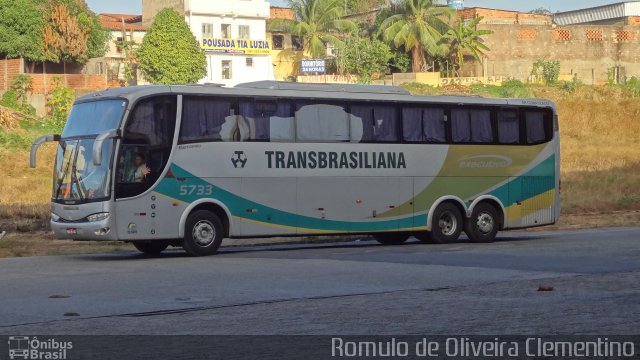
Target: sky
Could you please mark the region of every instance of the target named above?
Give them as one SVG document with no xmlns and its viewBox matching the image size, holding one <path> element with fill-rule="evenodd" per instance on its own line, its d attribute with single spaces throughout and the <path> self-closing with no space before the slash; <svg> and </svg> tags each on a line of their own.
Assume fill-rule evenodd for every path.
<svg viewBox="0 0 640 360">
<path fill-rule="evenodd" d="M 553 12 L 571 10 L 620 2 L 624 0 L 465 0 L 465 7 L 483 7 L 523 11 L 529 11 L 536 8 L 545 7 Z M 90 8 L 97 13 L 112 13 L 141 14 L 142 10 L 141 0 L 86 0 Z M 283 0 L 268 0 L 275 6 L 286 6 L 289 1 Z M 227 1 L 225 0 L 208 0 L 213 3 L 218 2 Z"/>
</svg>

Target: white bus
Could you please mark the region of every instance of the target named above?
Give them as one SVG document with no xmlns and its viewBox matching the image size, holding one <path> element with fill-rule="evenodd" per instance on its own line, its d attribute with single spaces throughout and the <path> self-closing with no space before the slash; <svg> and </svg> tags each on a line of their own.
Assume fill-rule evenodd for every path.
<svg viewBox="0 0 640 360">
<path fill-rule="evenodd" d="M 381 244 L 401 244 L 412 235 L 425 242 L 447 242 L 456 240 L 463 230 L 472 242 L 492 242 L 498 231 L 552 224 L 558 219 L 560 206 L 559 185 L 559 135 L 555 104 L 543 99 L 495 99 L 449 96 L 432 97 L 414 96 L 400 88 L 357 85 L 312 85 L 266 81 L 243 84 L 231 88 L 209 85 L 131 87 L 100 92 L 77 99 L 62 134 L 42 137 L 32 145 L 31 166 L 35 166 L 37 147 L 45 141 L 59 142 L 54 172 L 51 227 L 56 237 L 80 240 L 118 240 L 131 242 L 143 253 L 158 253 L 170 246 L 181 246 L 192 256 L 215 254 L 223 238 L 242 238 L 339 234 L 372 234 Z"/>
</svg>

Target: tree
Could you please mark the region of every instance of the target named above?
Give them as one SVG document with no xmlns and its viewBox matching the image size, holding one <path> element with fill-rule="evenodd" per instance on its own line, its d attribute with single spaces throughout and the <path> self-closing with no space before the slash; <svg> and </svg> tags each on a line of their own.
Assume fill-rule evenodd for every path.
<svg viewBox="0 0 640 360">
<path fill-rule="evenodd" d="M 460 69 L 464 63 L 464 56 L 465 52 L 469 53 L 475 59 L 480 61 L 481 56 L 485 56 L 485 51 L 490 51 L 490 49 L 484 44 L 482 42 L 481 36 L 493 34 L 493 31 L 489 30 L 477 30 L 476 27 L 484 17 L 477 17 L 466 25 L 464 23 L 460 18 L 457 25 L 457 26 L 448 30 L 442 39 L 450 42 L 451 50 L 455 55 L 455 61 Z"/>
<path fill-rule="evenodd" d="M 357 26 L 352 21 L 340 18 L 344 15 L 344 0 L 291 0 L 291 6 L 296 15 L 296 20 L 282 19 L 275 19 L 269 24 L 269 29 L 273 31 L 284 31 L 303 38 L 304 42 L 304 50 L 314 58 L 324 58 L 326 53 L 326 43 L 338 46 L 341 42 L 336 35 L 340 33 L 347 33 L 357 30 Z"/>
<path fill-rule="evenodd" d="M 372 79 L 372 75 L 377 74 L 383 74 L 387 72 L 389 67 L 389 62 L 393 55 L 389 47 L 384 43 L 375 39 L 372 40 L 367 38 L 354 37 L 347 40 L 338 47 L 338 54 L 337 58 L 339 71 L 358 75 L 361 83 L 369 83 Z"/>
<path fill-rule="evenodd" d="M 438 56 L 446 52 L 440 41 L 443 34 L 449 29 L 448 22 L 452 16 L 452 12 L 448 7 L 435 6 L 433 0 L 403 0 L 396 8 L 394 14 L 384 20 L 380 26 L 380 32 L 385 42 L 401 47 L 412 54 L 412 68 L 414 72 L 422 71 L 425 62 L 427 53 L 432 56 Z"/>
<path fill-rule="evenodd" d="M 546 16 L 552 15 L 552 12 L 548 9 L 543 7 L 539 7 L 528 12 L 531 14 L 544 15 L 548 15 Z"/>
<path fill-rule="evenodd" d="M 357 14 L 362 13 L 376 9 L 380 9 L 387 4 L 388 0 L 344 0 L 344 6 L 347 14 Z"/>
<path fill-rule="evenodd" d="M 87 6 L 84 0 L 48 0 L 46 11 L 46 24 L 43 35 L 45 57 L 51 61 L 58 62 L 62 61 L 84 63 L 90 58 L 104 56 L 106 49 L 106 44 L 110 36 L 109 32 L 100 25 L 98 18 Z"/>
<path fill-rule="evenodd" d="M 36 61 L 40 61 L 44 60 L 44 50 L 42 44 L 42 38 L 45 22 L 39 2 L 31 0 L 0 0 L 0 54 L 10 58 L 15 58 L 22 57 L 29 60 Z"/>
<path fill-rule="evenodd" d="M 137 55 L 139 67 L 150 82 L 157 84 L 175 84 L 194 83 L 206 76 L 206 58 L 204 53 L 201 49 L 198 42 L 182 16 L 172 9 L 166 8 L 158 13 L 142 43 Z"/>
</svg>

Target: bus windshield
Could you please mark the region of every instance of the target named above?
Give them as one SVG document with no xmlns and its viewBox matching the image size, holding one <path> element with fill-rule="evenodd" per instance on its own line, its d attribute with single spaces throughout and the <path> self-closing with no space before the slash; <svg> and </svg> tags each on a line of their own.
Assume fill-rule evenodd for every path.
<svg viewBox="0 0 640 360">
<path fill-rule="evenodd" d="M 59 145 L 54 173 L 53 186 L 53 199 L 59 201 L 87 201 L 108 198 L 110 194 L 109 180 L 110 178 L 110 161 L 107 161 L 107 154 L 113 154 L 113 141 L 106 141 L 103 146 L 103 153 L 105 156 L 101 166 L 94 166 L 92 155 L 94 139 L 79 139 L 77 140 L 62 140 Z"/>
<path fill-rule="evenodd" d="M 87 102 L 74 105 L 62 133 L 62 138 L 77 137 L 91 135 L 98 135 L 108 130 L 119 128 L 127 104 L 126 100 L 117 99 Z"/>
</svg>

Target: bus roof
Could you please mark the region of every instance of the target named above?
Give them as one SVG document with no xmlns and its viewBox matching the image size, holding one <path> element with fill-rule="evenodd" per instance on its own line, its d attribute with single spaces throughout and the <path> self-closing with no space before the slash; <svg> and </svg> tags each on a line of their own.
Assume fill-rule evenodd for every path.
<svg viewBox="0 0 640 360">
<path fill-rule="evenodd" d="M 555 105 L 552 101 L 544 99 L 521 99 L 487 98 L 476 96 L 456 96 L 452 95 L 432 96 L 413 95 L 403 88 L 391 86 L 340 84 L 310 84 L 272 81 L 260 81 L 240 84 L 233 87 L 225 87 L 219 84 L 187 85 L 146 85 L 111 89 L 87 95 L 77 99 L 76 103 L 112 98 L 123 98 L 133 102 L 141 98 L 156 94 L 180 94 L 259 97 L 272 98 L 346 100 L 382 102 L 395 102 L 428 104 L 481 105 L 551 107 L 555 110 Z"/>
</svg>

